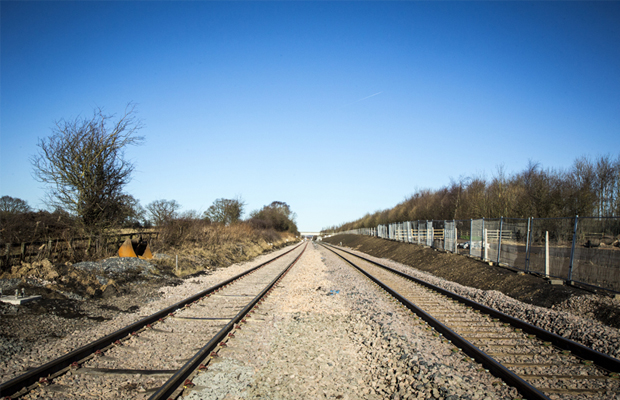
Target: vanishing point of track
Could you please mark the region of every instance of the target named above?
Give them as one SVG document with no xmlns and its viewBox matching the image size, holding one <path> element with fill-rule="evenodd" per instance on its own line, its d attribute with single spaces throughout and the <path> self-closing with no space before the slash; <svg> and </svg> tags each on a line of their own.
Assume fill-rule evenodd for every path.
<svg viewBox="0 0 620 400">
<path fill-rule="evenodd" d="M 303 254 L 305 247 L 298 246 L 262 264 L 70 353 L 0 385 L 0 398 L 107 398 L 134 397 L 157 399 L 177 398 L 186 388 L 191 390 L 193 375 L 209 367 L 211 360 L 241 326 L 245 319 Z M 525 399 L 548 399 L 550 395 L 562 398 L 597 399 L 610 398 L 620 392 L 620 361 L 549 332 L 360 256 L 329 246 L 328 248 L 372 280 L 417 315 L 416 321 L 453 348 L 453 354 L 469 362 L 478 362 L 480 366 L 518 390 Z M 107 386 L 110 391 L 95 395 L 89 394 L 89 380 L 95 380 L 94 386 Z M 141 387 L 124 387 L 128 375 L 138 379 Z M 165 337 L 165 345 L 161 346 L 161 337 Z"/>
<path fill-rule="evenodd" d="M 614 358 L 463 297 L 363 257 L 333 246 L 324 246 L 372 280 L 414 313 L 420 324 L 424 324 L 438 336 L 455 346 L 452 350 L 456 353 L 463 351 L 466 355 L 465 360 L 480 363 L 482 367 L 518 390 L 526 399 L 549 399 L 548 395 L 554 394 L 563 398 L 585 398 L 608 399 L 620 392 L 620 383 L 618 377 L 620 370 L 620 360 Z"/>
<path fill-rule="evenodd" d="M 299 245 L 288 251 L 238 275 L 151 315 L 115 332 L 23 374 L 0 385 L 0 398 L 61 398 L 65 399 L 94 398 L 89 392 L 89 381 L 95 381 L 97 385 L 110 388 L 107 393 L 97 394 L 96 398 L 118 398 L 119 390 L 125 390 L 127 395 L 136 392 L 136 384 L 123 388 L 124 376 L 138 376 L 143 397 L 150 395 L 149 399 L 166 399 L 177 396 L 183 389 L 183 385 L 196 371 L 205 367 L 211 357 L 216 357 L 219 348 L 224 347 L 231 332 L 288 271 L 302 255 L 306 246 Z"/>
</svg>

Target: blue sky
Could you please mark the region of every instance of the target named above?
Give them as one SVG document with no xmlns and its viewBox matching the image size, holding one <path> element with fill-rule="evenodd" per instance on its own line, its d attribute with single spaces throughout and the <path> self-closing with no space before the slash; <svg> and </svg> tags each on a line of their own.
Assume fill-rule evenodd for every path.
<svg viewBox="0 0 620 400">
<path fill-rule="evenodd" d="M 508 173 L 521 171 L 531 159 L 551 168 L 568 168 L 578 156 L 620 155 L 620 2 L 116 2 L 19 2 L 1 1 L 0 194 L 25 199 L 32 207 L 43 208 L 44 189 L 33 178 L 29 158 L 37 153 L 37 139 L 49 136 L 55 120 L 91 115 L 95 106 L 119 115 L 130 101 L 136 103 L 146 142 L 126 152 L 137 168 L 126 190 L 145 205 L 156 199 L 176 199 L 184 208 L 204 211 L 217 198 L 243 197 L 249 212 L 275 200 L 287 202 L 296 213 L 299 230 L 312 230 L 357 219 L 366 213 L 391 207 L 418 189 L 443 187 L 461 176 L 492 176 L 501 164 Z"/>
</svg>

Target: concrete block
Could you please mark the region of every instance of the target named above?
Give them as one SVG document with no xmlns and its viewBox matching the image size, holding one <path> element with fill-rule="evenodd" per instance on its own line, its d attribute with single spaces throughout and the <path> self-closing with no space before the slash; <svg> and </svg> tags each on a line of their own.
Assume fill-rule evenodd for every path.
<svg viewBox="0 0 620 400">
<path fill-rule="evenodd" d="M 552 285 L 563 285 L 564 283 L 564 281 L 560 279 L 549 279 L 549 283 Z"/>
<path fill-rule="evenodd" d="M 40 299 L 41 297 L 40 295 L 36 295 L 34 296 L 21 297 L 11 296 L 2 296 L 0 297 L 0 301 L 16 305 L 19 305 Z"/>
</svg>

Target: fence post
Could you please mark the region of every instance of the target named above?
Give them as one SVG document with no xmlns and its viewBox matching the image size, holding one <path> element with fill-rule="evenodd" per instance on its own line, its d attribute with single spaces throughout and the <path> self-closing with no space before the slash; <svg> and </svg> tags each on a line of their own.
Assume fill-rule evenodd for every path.
<svg viewBox="0 0 620 400">
<path fill-rule="evenodd" d="M 27 243 L 23 242 L 21 244 L 21 255 L 20 253 L 21 261 L 25 262 L 26 244 Z"/>
<path fill-rule="evenodd" d="M 458 230 L 455 224 L 454 233 L 454 238 L 455 236 L 453 247 L 453 253 L 458 253 Z"/>
<path fill-rule="evenodd" d="M 500 217 L 500 226 L 499 233 L 498 246 L 497 261 L 498 266 L 500 262 L 501 245 L 502 239 L 503 220 L 503 217 L 504 216 Z"/>
<path fill-rule="evenodd" d="M 472 256 L 472 252 L 473 242 L 472 243 L 473 237 L 473 219 L 470 219 L 470 232 L 469 249 L 469 255 Z"/>
<path fill-rule="evenodd" d="M 429 246 L 429 240 L 432 244 L 432 222 L 429 227 L 429 222 L 430 221 L 426 220 L 426 241 L 425 245 Z"/>
<path fill-rule="evenodd" d="M 443 249 L 445 252 L 446 248 L 446 220 L 444 220 L 443 229 Z"/>
<path fill-rule="evenodd" d="M 487 231 L 486 229 L 482 231 L 482 237 L 484 240 L 484 255 L 482 259 L 485 261 L 489 261 L 489 253 L 487 250 L 487 245 L 486 247 L 487 242 L 489 239 L 487 236 Z"/>
<path fill-rule="evenodd" d="M 484 221 L 484 216 L 482 219 L 482 230 L 481 245 L 482 243 L 481 250 L 481 257 L 485 262 L 487 258 L 486 239 L 487 239 Z"/>
<path fill-rule="evenodd" d="M 524 268 L 526 272 L 529 272 L 529 267 L 530 247 L 530 241 L 531 227 L 531 223 L 532 217 L 529 217 L 528 220 L 526 243 L 526 251 L 525 264 Z"/>
<path fill-rule="evenodd" d="M 416 229 L 417 243 L 419 246 L 420 242 L 420 228 L 419 219 L 417 222 Z"/>
<path fill-rule="evenodd" d="M 406 224 L 407 234 L 407 243 L 410 243 L 411 241 L 411 223 L 410 221 L 406 221 L 405 226 Z"/>
<path fill-rule="evenodd" d="M 458 246 L 457 248 L 458 242 L 458 235 L 456 223 L 454 219 L 453 218 L 454 230 L 454 238 L 453 247 L 453 253 L 457 253 L 458 251 Z"/>
<path fill-rule="evenodd" d="M 569 282 L 572 281 L 573 270 L 574 260 L 575 245 L 576 241 L 576 237 L 578 222 L 578 215 L 576 215 L 575 218 L 573 237 L 571 250 L 569 267 L 568 280 Z"/>
<path fill-rule="evenodd" d="M 446 246 L 446 232 L 447 220 L 444 220 L 444 228 L 443 239 L 443 243 L 444 251 L 447 251 Z"/>
<path fill-rule="evenodd" d="M 548 277 L 550 273 L 550 267 L 549 240 L 549 233 L 547 230 L 545 233 L 545 275 Z"/>
</svg>

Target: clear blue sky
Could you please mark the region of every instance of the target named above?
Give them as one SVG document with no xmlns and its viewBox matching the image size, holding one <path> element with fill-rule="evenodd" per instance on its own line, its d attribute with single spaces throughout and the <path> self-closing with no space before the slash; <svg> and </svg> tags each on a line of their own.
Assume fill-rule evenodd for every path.
<svg viewBox="0 0 620 400">
<path fill-rule="evenodd" d="M 29 158 L 37 152 L 37 140 L 48 136 L 55 120 L 89 116 L 97 105 L 118 115 L 128 102 L 136 102 L 147 143 L 126 152 L 137 168 L 126 191 L 145 204 L 157 199 L 175 199 L 186 209 L 205 210 L 216 198 L 244 197 L 249 212 L 275 200 L 287 202 L 297 214 L 299 230 L 315 230 L 360 218 L 366 213 L 393 206 L 418 189 L 443 187 L 461 176 L 493 175 L 500 164 L 509 173 L 521 171 L 531 159 L 552 168 L 568 168 L 578 156 L 620 155 L 620 2 L 164 2 L 71 2 L 1 2 L 1 79 L 0 194 L 25 199 L 33 208 L 44 207 L 42 186 L 33 179 Z"/>
</svg>

